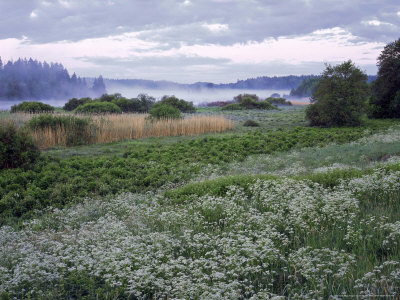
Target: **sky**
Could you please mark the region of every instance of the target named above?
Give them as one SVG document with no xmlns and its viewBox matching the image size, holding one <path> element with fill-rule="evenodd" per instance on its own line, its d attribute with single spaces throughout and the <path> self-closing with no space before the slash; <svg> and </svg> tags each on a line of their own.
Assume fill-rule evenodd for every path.
<svg viewBox="0 0 400 300">
<path fill-rule="evenodd" d="M 102 76 L 108 78 L 131 78 L 174 81 L 184 83 L 202 81 L 222 83 L 261 76 L 276 76 L 310 74 L 321 74 L 326 64 L 337 64 L 350 59 L 365 72 L 372 75 L 377 73 L 376 60 L 386 44 L 400 38 L 400 0 L 395 0 L 0 0 L 0 56 L 3 62 L 21 57 L 62 63 L 71 73 L 75 72 L 80 76 Z"/>
</svg>

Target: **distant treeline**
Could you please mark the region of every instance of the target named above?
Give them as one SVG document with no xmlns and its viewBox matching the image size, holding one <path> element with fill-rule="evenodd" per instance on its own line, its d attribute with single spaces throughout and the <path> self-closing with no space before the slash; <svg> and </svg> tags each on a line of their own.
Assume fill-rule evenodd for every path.
<svg viewBox="0 0 400 300">
<path fill-rule="evenodd" d="M 75 73 L 71 76 L 62 64 L 54 63 L 40 62 L 31 58 L 29 60 L 20 58 L 16 61 L 8 61 L 4 65 L 0 57 L 0 99 L 49 99 L 77 97 L 98 96 L 106 93 L 106 88 L 102 76 L 95 79 L 90 87 L 85 78 L 78 77 Z"/>
<path fill-rule="evenodd" d="M 267 89 L 288 90 L 297 88 L 305 79 L 316 77 L 315 75 L 305 75 L 297 76 L 292 75 L 288 76 L 275 77 L 262 76 L 264 77 L 251 78 L 244 80 L 239 80 L 235 83 L 217 84 L 206 82 L 198 82 L 191 84 L 183 84 L 167 81 L 157 81 L 137 79 L 105 79 L 106 85 L 109 86 L 136 86 L 151 89 L 228 89 Z"/>
<path fill-rule="evenodd" d="M 300 84 L 297 88 L 292 88 L 290 94 L 291 97 L 311 97 L 313 94 L 321 78 L 321 76 L 313 76 L 313 75 L 308 78 L 305 78 Z M 376 80 L 377 76 L 375 75 L 368 75 L 367 78 L 367 83 L 370 83 Z"/>
</svg>

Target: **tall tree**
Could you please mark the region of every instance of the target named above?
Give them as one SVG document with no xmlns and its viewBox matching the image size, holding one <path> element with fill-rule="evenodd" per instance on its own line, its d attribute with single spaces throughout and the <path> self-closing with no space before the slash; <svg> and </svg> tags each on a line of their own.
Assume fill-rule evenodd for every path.
<svg viewBox="0 0 400 300">
<path fill-rule="evenodd" d="M 92 89 L 96 96 L 99 96 L 107 93 L 105 85 L 103 79 L 104 78 L 100 75 L 97 79 L 95 78 Z"/>
<path fill-rule="evenodd" d="M 400 38 L 397 41 L 387 44 L 378 58 L 378 75 L 376 80 L 373 84 L 373 95 L 371 101 L 373 108 L 372 116 L 379 118 L 400 118 Z"/>
<path fill-rule="evenodd" d="M 369 92 L 366 75 L 349 60 L 339 65 L 335 66 L 327 65 L 323 73 L 315 91 L 312 97 L 313 104 L 308 107 L 306 111 L 306 116 L 312 126 L 333 126 L 358 125 L 360 121 Z"/>
</svg>

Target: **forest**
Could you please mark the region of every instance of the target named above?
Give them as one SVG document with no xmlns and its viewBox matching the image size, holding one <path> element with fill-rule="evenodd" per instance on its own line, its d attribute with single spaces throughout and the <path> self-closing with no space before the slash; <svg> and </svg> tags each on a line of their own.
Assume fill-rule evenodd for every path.
<svg viewBox="0 0 400 300">
<path fill-rule="evenodd" d="M 31 58 L 29 60 L 20 58 L 15 61 L 8 61 L 4 65 L 0 57 L 0 99 L 28 99 L 32 100 L 59 99 L 66 99 L 72 97 L 76 97 L 99 96 L 107 92 L 101 75 L 93 80 L 89 80 L 79 77 L 74 73 L 71 77 L 63 65 L 59 63 L 54 63 L 40 62 Z"/>
</svg>

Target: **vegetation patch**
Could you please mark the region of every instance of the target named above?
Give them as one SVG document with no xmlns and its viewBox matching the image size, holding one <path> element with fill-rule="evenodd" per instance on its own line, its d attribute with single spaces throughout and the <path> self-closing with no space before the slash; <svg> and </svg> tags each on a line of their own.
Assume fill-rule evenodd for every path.
<svg viewBox="0 0 400 300">
<path fill-rule="evenodd" d="M 13 105 L 11 108 L 10 112 L 13 113 L 21 112 L 26 113 L 41 113 L 52 112 L 54 111 L 54 107 L 44 103 L 35 101 L 26 101 L 17 105 Z"/>
<path fill-rule="evenodd" d="M 257 109 L 270 110 L 278 108 L 276 106 L 271 104 L 270 100 L 260 101 L 259 99 L 256 95 L 244 94 L 240 94 L 234 98 L 235 103 L 230 104 L 226 105 L 221 108 L 223 110 L 242 110 Z"/>
<path fill-rule="evenodd" d="M 32 118 L 26 123 L 26 127 L 29 128 L 33 136 L 40 144 L 44 148 L 50 145 L 55 146 L 72 146 L 90 144 L 94 142 L 96 130 L 96 126 L 87 118 L 80 118 L 75 116 L 65 115 L 60 115 L 42 114 Z"/>
<path fill-rule="evenodd" d="M 88 102 L 79 106 L 75 109 L 75 113 L 88 114 L 98 114 L 117 113 L 121 113 L 122 111 L 116 104 L 108 102 Z"/>
<path fill-rule="evenodd" d="M 161 104 L 159 105 L 154 105 L 150 110 L 149 115 L 151 119 L 162 120 L 174 119 L 178 119 L 182 118 L 181 111 L 177 108 L 171 105 L 167 104 Z"/>
<path fill-rule="evenodd" d="M 243 126 L 248 127 L 258 127 L 260 126 L 259 123 L 255 122 L 257 121 L 252 120 L 248 120 L 244 122 L 243 125 Z"/>
<path fill-rule="evenodd" d="M 31 167 L 35 162 L 39 156 L 39 150 L 36 144 L 33 140 L 31 136 L 25 130 L 18 128 L 11 122 L 5 122 L 0 121 L 0 175 L 3 169 L 21 168 L 21 171 Z"/>
<path fill-rule="evenodd" d="M 269 154 L 280 151 L 286 151 L 296 147 L 308 147 L 325 145 L 329 143 L 344 143 L 358 139 L 367 133 L 363 127 L 357 128 L 298 128 L 290 130 L 281 130 L 267 133 L 255 132 L 242 135 L 230 135 L 219 137 L 205 137 L 189 141 L 170 144 L 154 144 L 138 143 L 126 151 L 122 158 L 109 155 L 94 157 L 74 157 L 62 159 L 43 158 L 41 162 L 37 163 L 32 172 L 26 172 L 22 169 L 0 171 L 0 191 L 1 203 L 0 216 L 3 223 L 14 222 L 16 218 L 29 217 L 34 209 L 42 209 L 48 206 L 61 207 L 73 203 L 82 201 L 83 197 L 94 196 L 102 196 L 124 192 L 143 192 L 157 189 L 168 184 L 175 185 L 190 181 L 197 174 L 210 165 L 222 165 L 229 162 L 241 161 L 250 155 L 259 154 Z M 370 134 L 375 129 L 371 128 Z"/>
</svg>

